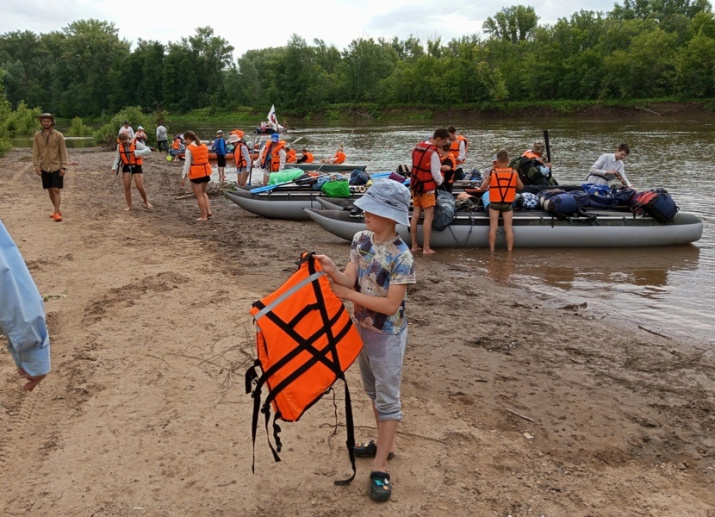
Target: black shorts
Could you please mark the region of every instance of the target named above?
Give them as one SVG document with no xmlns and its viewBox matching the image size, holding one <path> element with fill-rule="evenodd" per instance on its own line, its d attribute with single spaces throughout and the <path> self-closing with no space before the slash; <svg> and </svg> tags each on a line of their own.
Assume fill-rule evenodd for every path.
<svg viewBox="0 0 715 517">
<path fill-rule="evenodd" d="M 139 165 L 132 166 L 124 164 L 122 168 L 122 172 L 125 173 L 138 174 L 142 174 L 143 172 L 142 167 L 143 166 Z"/>
<path fill-rule="evenodd" d="M 210 182 L 210 176 L 205 176 L 200 178 L 194 179 L 190 179 L 190 182 L 193 183 L 197 184 L 206 183 Z"/>
<path fill-rule="evenodd" d="M 226 157 L 227 156 L 218 154 L 217 157 L 217 163 L 218 167 L 225 167 L 226 165 Z"/>
<path fill-rule="evenodd" d="M 60 170 L 58 170 L 53 172 L 41 171 L 42 185 L 43 189 L 56 188 L 63 189 L 63 176 L 60 175 Z"/>
<path fill-rule="evenodd" d="M 502 202 L 496 203 L 491 203 L 491 201 L 488 208 L 497 211 L 501 212 L 499 213 L 507 212 L 511 212 L 513 209 L 512 203 L 506 203 L 508 202 L 500 203 Z"/>
</svg>

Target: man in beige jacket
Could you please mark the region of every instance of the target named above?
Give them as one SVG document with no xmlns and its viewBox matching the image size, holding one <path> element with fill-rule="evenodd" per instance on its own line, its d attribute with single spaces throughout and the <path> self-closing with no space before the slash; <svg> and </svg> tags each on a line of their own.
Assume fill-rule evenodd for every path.
<svg viewBox="0 0 715 517">
<path fill-rule="evenodd" d="M 59 222 L 63 220 L 60 208 L 61 198 L 61 191 L 63 187 L 63 181 L 68 163 L 68 157 L 64 137 L 60 132 L 54 129 L 55 122 L 53 114 L 43 112 L 38 118 L 43 128 L 35 133 L 33 143 L 33 163 L 36 174 L 41 176 L 43 188 L 48 191 L 54 210 L 50 217 Z"/>
</svg>

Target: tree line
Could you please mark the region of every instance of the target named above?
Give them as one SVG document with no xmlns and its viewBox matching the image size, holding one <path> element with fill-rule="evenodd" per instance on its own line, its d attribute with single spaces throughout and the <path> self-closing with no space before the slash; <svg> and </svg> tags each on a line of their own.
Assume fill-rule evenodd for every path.
<svg viewBox="0 0 715 517">
<path fill-rule="evenodd" d="M 625 0 L 606 13 L 581 10 L 550 25 L 542 25 L 533 7 L 519 5 L 504 8 L 483 23 L 484 36 L 473 34 L 446 42 L 439 38 L 423 41 L 413 36 L 406 39 L 358 38 L 341 50 L 318 39 L 310 44 L 294 33 L 285 46 L 248 51 L 234 60 L 233 47 L 209 27 L 198 28 L 193 35 L 168 44 L 140 39 L 134 47 L 121 37 L 113 23 L 90 19 L 73 22 L 59 32 L 36 34 L 27 30 L 0 34 L 0 90 L 13 110 L 23 103 L 63 117 L 109 117 L 127 106 L 140 106 L 143 110 L 182 113 L 197 109 L 232 110 L 242 106 L 264 110 L 274 103 L 281 111 L 303 116 L 333 106 L 373 103 L 385 106 L 467 106 L 506 105 L 519 101 L 587 100 L 600 101 L 664 98 L 715 98 L 715 20 L 709 0 Z"/>
</svg>

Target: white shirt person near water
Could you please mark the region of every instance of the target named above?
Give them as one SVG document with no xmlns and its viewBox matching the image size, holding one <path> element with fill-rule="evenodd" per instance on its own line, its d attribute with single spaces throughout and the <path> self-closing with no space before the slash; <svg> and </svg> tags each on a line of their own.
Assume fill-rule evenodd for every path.
<svg viewBox="0 0 715 517">
<path fill-rule="evenodd" d="M 615 153 L 610 153 L 602 154 L 589 170 L 589 175 L 586 182 L 601 185 L 608 185 L 609 181 L 618 179 L 623 186 L 630 187 L 631 184 L 626 175 L 623 160 L 631 153 L 628 145 L 624 143 L 620 145 Z"/>
</svg>

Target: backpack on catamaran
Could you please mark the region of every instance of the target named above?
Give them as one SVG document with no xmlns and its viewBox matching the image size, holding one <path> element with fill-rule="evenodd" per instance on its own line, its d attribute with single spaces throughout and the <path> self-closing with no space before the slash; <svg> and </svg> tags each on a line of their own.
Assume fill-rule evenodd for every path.
<svg viewBox="0 0 715 517">
<path fill-rule="evenodd" d="M 665 189 L 659 188 L 640 192 L 634 195 L 632 200 L 631 211 L 636 215 L 647 215 L 659 222 L 667 222 L 672 220 L 675 216 L 679 209 L 675 202 Z"/>
</svg>

